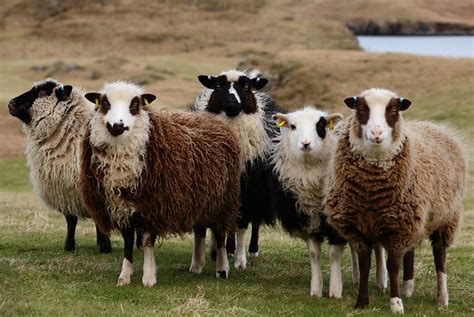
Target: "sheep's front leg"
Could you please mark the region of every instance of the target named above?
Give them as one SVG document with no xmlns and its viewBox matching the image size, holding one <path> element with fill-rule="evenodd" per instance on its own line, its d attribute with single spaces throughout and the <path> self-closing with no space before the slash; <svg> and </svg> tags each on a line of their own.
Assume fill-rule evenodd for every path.
<svg viewBox="0 0 474 317">
<path fill-rule="evenodd" d="M 387 263 L 387 267 L 389 275 L 390 281 L 390 291 L 391 295 L 390 304 L 391 311 L 394 313 L 398 313 L 403 314 L 404 312 L 403 302 L 400 297 L 399 290 L 399 275 L 401 264 L 402 259 L 402 255 L 401 255 L 392 251 L 388 253 Z"/>
<path fill-rule="evenodd" d="M 131 277 L 133 273 L 133 257 L 134 235 L 134 229 L 132 228 L 121 229 L 121 231 L 124 241 L 124 257 L 122 265 L 122 270 L 118 279 L 117 286 L 129 285 L 131 281 Z"/>
<path fill-rule="evenodd" d="M 245 237 L 247 229 L 248 228 L 240 228 L 237 233 L 236 246 L 236 255 L 235 259 L 234 266 L 237 269 L 245 269 L 247 264 L 247 261 L 245 247 Z"/>
<path fill-rule="evenodd" d="M 148 232 L 144 232 L 143 235 L 144 260 L 143 265 L 143 271 L 142 282 L 145 287 L 153 287 L 156 283 L 156 265 L 153 248 L 156 237 L 157 236 Z M 133 248 L 133 242 L 132 245 Z"/>
<path fill-rule="evenodd" d="M 321 252 L 321 242 L 313 239 L 308 239 L 307 241 L 308 253 L 310 258 L 311 268 L 311 286 L 310 295 L 320 298 L 322 297 L 323 282 L 322 278 L 320 258 Z"/>
<path fill-rule="evenodd" d="M 374 250 L 376 261 L 376 282 L 377 288 L 383 291 L 387 288 L 387 271 L 385 259 L 385 254 L 383 246 L 380 244 L 376 244 Z"/>
<path fill-rule="evenodd" d="M 367 246 L 359 246 L 359 250 L 358 248 L 357 254 L 360 278 L 359 279 L 359 283 L 358 296 L 355 308 L 364 308 L 368 305 L 369 301 L 368 292 L 368 280 L 370 271 L 371 259 L 371 249 Z"/>
<path fill-rule="evenodd" d="M 64 250 L 68 252 L 72 252 L 75 251 L 75 232 L 78 219 L 76 216 L 69 215 L 65 215 L 65 217 L 67 224 L 67 233 L 64 245 Z"/>
<path fill-rule="evenodd" d="M 332 298 L 336 298 L 338 299 L 342 298 L 342 292 L 343 288 L 341 268 L 342 258 L 343 253 L 344 249 L 344 244 L 337 245 L 329 245 L 330 271 L 330 285 L 329 296 Z"/>
<path fill-rule="evenodd" d="M 206 227 L 194 227 L 194 241 L 192 259 L 191 265 L 189 270 L 191 273 L 195 273 L 200 274 L 204 266 L 205 262 L 205 253 L 204 255 L 205 245 Z M 211 237 L 211 241 L 212 239 L 215 237 Z"/>
<path fill-rule="evenodd" d="M 225 234 L 214 231 L 217 247 L 216 272 L 216 277 L 221 278 L 227 278 L 229 273 L 229 266 L 227 258 L 227 253 L 225 245 Z"/>
<path fill-rule="evenodd" d="M 448 301 L 449 295 L 448 297 L 447 282 L 447 276 L 445 268 L 446 262 L 446 247 L 441 245 L 437 245 L 433 244 L 433 251 L 436 271 L 437 277 L 437 295 L 438 307 L 441 309 L 448 307 Z"/>
<path fill-rule="evenodd" d="M 413 293 L 414 289 L 414 249 L 410 249 L 405 255 L 403 259 L 403 292 L 404 296 L 409 297 L 411 297 Z"/>
</svg>

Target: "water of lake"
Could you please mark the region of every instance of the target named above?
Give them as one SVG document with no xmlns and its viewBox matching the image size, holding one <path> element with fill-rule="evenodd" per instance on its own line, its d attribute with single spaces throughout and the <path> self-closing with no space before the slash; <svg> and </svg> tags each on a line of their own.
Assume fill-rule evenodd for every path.
<svg viewBox="0 0 474 317">
<path fill-rule="evenodd" d="M 474 36 L 357 36 L 358 42 L 360 47 L 369 52 L 374 52 L 378 53 L 391 52 L 407 53 L 432 56 L 455 57 L 467 57 L 474 58 Z"/>
</svg>

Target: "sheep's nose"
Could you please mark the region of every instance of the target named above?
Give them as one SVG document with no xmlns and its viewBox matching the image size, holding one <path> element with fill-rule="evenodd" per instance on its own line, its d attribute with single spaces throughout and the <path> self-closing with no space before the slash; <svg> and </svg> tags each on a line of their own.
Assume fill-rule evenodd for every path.
<svg viewBox="0 0 474 317">
<path fill-rule="evenodd" d="M 311 142 L 309 141 L 302 141 L 303 148 L 305 149 L 309 149 Z"/>
<path fill-rule="evenodd" d="M 371 130 L 371 135 L 375 137 L 380 137 L 382 134 L 384 132 L 380 129 L 376 129 L 378 130 Z"/>
<path fill-rule="evenodd" d="M 14 100 L 10 100 L 9 105 L 8 103 L 8 108 L 10 111 L 14 109 L 16 109 L 16 104 Z"/>
<path fill-rule="evenodd" d="M 118 136 L 122 134 L 123 134 L 124 131 L 128 130 L 128 127 L 125 127 L 123 123 L 121 122 L 119 123 L 115 123 L 112 125 L 111 126 L 108 122 L 107 124 L 107 128 L 112 135 L 114 136 Z"/>
<path fill-rule="evenodd" d="M 228 97 L 228 102 L 231 104 L 239 104 L 239 102 L 234 94 L 229 94 Z"/>
</svg>

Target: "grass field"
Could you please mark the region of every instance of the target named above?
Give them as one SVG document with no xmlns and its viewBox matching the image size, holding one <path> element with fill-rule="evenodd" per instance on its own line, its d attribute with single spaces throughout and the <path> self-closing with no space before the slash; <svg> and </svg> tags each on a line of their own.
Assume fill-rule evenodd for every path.
<svg viewBox="0 0 474 317">
<path fill-rule="evenodd" d="M 368 310 L 358 311 L 352 309 L 356 296 L 356 290 L 350 279 L 350 256 L 346 249 L 343 265 L 344 294 L 342 300 L 327 299 L 328 273 L 327 250 L 325 246 L 322 258 L 325 289 L 323 299 L 317 300 L 309 297 L 310 266 L 304 242 L 290 238 L 279 229 L 264 229 L 262 236 L 260 257 L 251 259 L 249 268 L 244 271 L 231 270 L 229 280 L 216 280 L 214 263 L 207 257 L 207 263 L 201 275 L 193 275 L 187 272 L 190 263 L 192 243 L 190 236 L 165 240 L 156 250 L 158 273 L 158 284 L 152 289 L 146 289 L 141 285 L 142 263 L 142 250 L 135 251 L 135 272 L 130 287 L 116 287 L 115 283 L 120 270 L 122 255 L 122 242 L 116 235 L 113 239 L 113 254 L 98 254 L 95 244 L 95 230 L 91 221 L 83 221 L 79 223 L 76 237 L 77 249 L 73 255 L 61 251 L 65 234 L 65 221 L 60 213 L 44 208 L 30 190 L 26 174 L 25 161 L 21 159 L 2 159 L 0 163 L 0 173 L 9 177 L 0 179 L 0 315 L 39 315 L 58 316 L 81 315 L 143 315 L 147 314 L 168 315 L 182 314 L 192 316 L 206 315 L 273 316 L 277 315 L 318 316 L 372 316 L 389 315 L 389 296 L 380 292 L 374 286 L 372 273 L 371 302 Z M 456 246 L 450 250 L 448 258 L 448 283 L 450 295 L 450 308 L 442 314 L 449 316 L 472 316 L 474 312 L 474 290 L 473 285 L 474 245 L 472 237 L 474 216 L 471 210 L 466 216 L 466 225 L 470 227 L 462 233 Z M 429 246 L 427 242 L 416 250 L 416 285 L 414 297 L 405 300 L 405 311 L 408 316 L 429 316 L 438 314 L 435 299 L 436 288 L 434 267 Z"/>
<path fill-rule="evenodd" d="M 375 289 L 374 272 L 371 275 L 370 304 L 367 310 L 353 310 L 357 292 L 350 279 L 350 257 L 347 249 L 343 263 L 343 300 L 328 299 L 328 266 L 326 245 L 322 258 L 325 289 L 323 300 L 310 298 L 310 266 L 305 243 L 288 237 L 280 228 L 265 228 L 262 233 L 260 258 L 251 258 L 248 270 L 238 271 L 231 267 L 229 280 L 216 280 L 214 263 L 209 259 L 201 276 L 188 273 L 192 248 L 191 236 L 166 240 L 155 248 L 158 268 L 158 284 L 152 289 L 145 289 L 141 284 L 143 251 L 135 251 L 135 272 L 130 286 L 115 287 L 122 261 L 122 240 L 113 235 L 113 253 L 105 255 L 97 253 L 94 224 L 89 220 L 80 221 L 76 236 L 77 250 L 73 255 L 62 251 L 66 225 L 62 215 L 43 206 L 32 190 L 24 157 L 25 140 L 18 120 L 9 116 L 5 106 L 9 99 L 29 89 L 34 82 L 50 75 L 65 83 L 82 86 L 87 90 L 96 90 L 106 81 L 121 79 L 138 81 L 158 96 L 155 108 L 184 108 L 192 103 L 201 88 L 195 77 L 200 74 L 215 74 L 222 70 L 237 67 L 258 67 L 270 80 L 269 91 L 278 102 L 289 108 L 297 108 L 309 103 L 348 115 L 349 111 L 342 103 L 343 98 L 374 86 L 389 88 L 412 100 L 413 104 L 406 113 L 408 119 L 427 119 L 452 125 L 463 134 L 469 158 L 474 157 L 474 59 L 449 59 L 399 54 L 368 54 L 359 50 L 355 39 L 345 26 L 346 21 L 356 18 L 373 18 L 375 12 L 378 20 L 449 22 L 472 24 L 472 0 L 460 0 L 455 2 L 422 0 L 381 1 L 377 0 L 333 1 L 300 0 L 296 6 L 289 0 L 227 0 L 173 1 L 113 0 L 103 6 L 92 0 L 80 0 L 77 7 L 43 19 L 35 15 L 35 0 L 5 0 L 0 3 L 0 169 L 0 316 L 33 315 L 61 316 L 84 315 L 175 315 L 202 316 L 206 315 L 273 316 L 279 315 L 310 316 L 371 316 L 390 315 L 389 296 Z M 404 300 L 406 316 L 474 316 L 474 164 L 471 162 L 464 204 L 465 208 L 463 229 L 448 256 L 449 310 L 439 313 L 436 304 L 436 280 L 430 247 L 427 241 L 416 250 L 414 298 Z"/>
</svg>

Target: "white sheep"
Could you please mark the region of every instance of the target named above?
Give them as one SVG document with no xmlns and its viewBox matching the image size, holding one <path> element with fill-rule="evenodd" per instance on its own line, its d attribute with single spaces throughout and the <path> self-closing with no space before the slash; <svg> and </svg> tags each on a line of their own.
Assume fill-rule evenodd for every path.
<svg viewBox="0 0 474 317">
<path fill-rule="evenodd" d="M 27 137 L 27 145 L 26 154 L 30 172 L 30 178 L 35 191 L 46 205 L 61 212 L 67 221 L 67 234 L 64 246 L 65 251 L 75 251 L 75 230 L 78 218 L 89 217 L 88 213 L 81 203 L 78 181 L 80 172 L 80 156 L 82 139 L 93 112 L 93 106 L 84 97 L 82 91 L 78 88 L 63 84 L 53 79 L 49 78 L 34 84 L 30 90 L 12 99 L 8 105 L 10 114 L 20 119 L 23 123 L 23 130 Z M 111 252 L 110 239 L 96 228 L 99 252 Z"/>
</svg>

